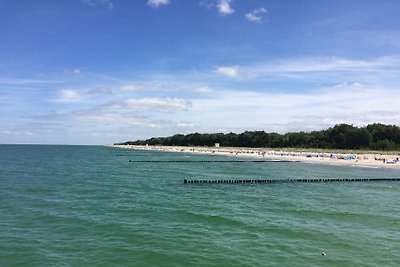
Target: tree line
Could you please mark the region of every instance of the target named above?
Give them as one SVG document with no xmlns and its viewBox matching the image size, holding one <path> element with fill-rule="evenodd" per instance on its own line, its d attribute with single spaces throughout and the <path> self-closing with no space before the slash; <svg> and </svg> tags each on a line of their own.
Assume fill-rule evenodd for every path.
<svg viewBox="0 0 400 267">
<path fill-rule="evenodd" d="M 115 144 L 144 145 L 185 146 L 213 146 L 217 143 L 225 147 L 259 147 L 282 148 L 308 148 L 331 149 L 357 149 L 380 150 L 400 150 L 400 127 L 393 125 L 387 125 L 379 123 L 370 124 L 365 127 L 357 127 L 347 124 L 338 124 L 333 127 L 324 130 L 308 132 L 290 132 L 283 134 L 273 132 L 269 133 L 262 131 L 248 131 L 238 134 L 232 132 L 227 134 L 221 133 L 203 134 L 197 133 L 193 133 L 185 135 L 181 134 L 177 134 L 167 137 L 155 137 L 144 140 L 131 141 Z"/>
</svg>

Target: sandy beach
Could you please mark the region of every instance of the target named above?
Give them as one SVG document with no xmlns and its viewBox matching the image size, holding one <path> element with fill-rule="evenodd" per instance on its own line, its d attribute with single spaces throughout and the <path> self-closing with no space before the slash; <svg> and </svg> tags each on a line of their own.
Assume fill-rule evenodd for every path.
<svg viewBox="0 0 400 267">
<path fill-rule="evenodd" d="M 329 153 L 324 151 L 320 153 L 316 152 L 288 151 L 274 150 L 262 148 L 239 148 L 197 147 L 175 146 L 147 146 L 125 145 L 110 145 L 114 147 L 126 149 L 142 150 L 157 151 L 174 152 L 200 154 L 228 156 L 233 157 L 244 157 L 259 158 L 277 160 L 292 160 L 306 163 L 340 165 L 355 166 L 369 168 L 389 168 L 400 169 L 400 153 L 389 155 L 384 154 L 350 153 Z"/>
</svg>

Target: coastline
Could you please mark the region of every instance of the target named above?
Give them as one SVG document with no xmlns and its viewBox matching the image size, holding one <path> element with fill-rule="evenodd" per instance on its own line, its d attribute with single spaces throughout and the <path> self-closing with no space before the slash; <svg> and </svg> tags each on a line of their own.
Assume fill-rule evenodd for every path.
<svg viewBox="0 0 400 267">
<path fill-rule="evenodd" d="M 400 170 L 400 154 L 394 155 L 390 155 L 366 153 L 341 153 L 317 152 L 291 151 L 276 150 L 264 148 L 240 148 L 218 147 L 204 147 L 182 146 L 151 146 L 129 145 L 110 145 L 110 147 L 138 150 L 157 151 L 187 153 L 209 155 L 215 155 L 235 157 L 244 157 L 259 158 L 275 160 L 281 160 L 296 161 L 306 163 L 330 165 L 347 166 L 370 168 L 388 168 Z"/>
</svg>

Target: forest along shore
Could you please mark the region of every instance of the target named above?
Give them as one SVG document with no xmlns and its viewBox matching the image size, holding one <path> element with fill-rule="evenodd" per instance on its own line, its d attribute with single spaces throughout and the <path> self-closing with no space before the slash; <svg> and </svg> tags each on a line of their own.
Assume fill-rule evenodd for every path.
<svg viewBox="0 0 400 267">
<path fill-rule="evenodd" d="M 343 165 L 364 167 L 377 168 L 389 168 L 400 169 L 400 152 L 391 154 L 389 154 L 355 153 L 339 153 L 291 151 L 274 150 L 259 148 L 254 148 L 202 147 L 176 146 L 158 146 L 124 145 L 110 145 L 110 147 L 138 150 L 159 151 L 189 153 L 211 155 L 216 155 L 238 157 L 244 157 L 259 158 L 277 160 L 287 160 L 298 161 L 308 163 L 320 164 Z"/>
</svg>

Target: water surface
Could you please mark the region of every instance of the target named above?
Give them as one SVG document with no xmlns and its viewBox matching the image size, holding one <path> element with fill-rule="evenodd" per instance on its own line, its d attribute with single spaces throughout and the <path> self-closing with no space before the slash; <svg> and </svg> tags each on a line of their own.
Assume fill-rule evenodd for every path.
<svg viewBox="0 0 400 267">
<path fill-rule="evenodd" d="M 400 266 L 400 182 L 351 183 L 257 184 L 249 185 L 227 184 L 183 185 L 183 179 L 250 179 L 400 177 L 399 170 L 316 165 L 301 163 L 261 163 L 243 162 L 221 163 L 133 163 L 128 160 L 230 160 L 235 158 L 174 153 L 125 150 L 98 146 L 62 146 L 0 145 L 0 266 L 80 266 L 84 265 L 179 266 Z"/>
</svg>

